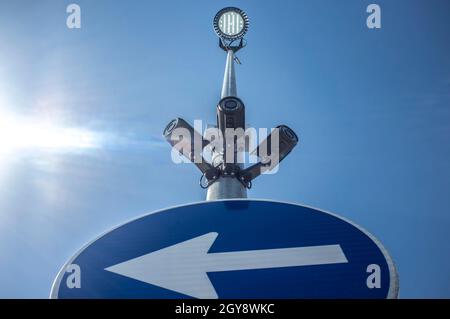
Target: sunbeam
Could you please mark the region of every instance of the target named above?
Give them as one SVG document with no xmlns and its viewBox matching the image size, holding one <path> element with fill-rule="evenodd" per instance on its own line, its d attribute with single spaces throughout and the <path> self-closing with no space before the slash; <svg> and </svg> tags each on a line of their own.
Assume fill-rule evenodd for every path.
<svg viewBox="0 0 450 319">
<path fill-rule="evenodd" d="M 0 116 L 0 153 L 9 153 L 16 150 L 35 148 L 42 149 L 78 149 L 95 148 L 99 147 L 99 136 L 93 132 L 87 129 L 74 127 L 66 127 L 55 124 L 48 121 L 41 121 L 34 119 L 24 118 L 3 113 Z"/>
</svg>

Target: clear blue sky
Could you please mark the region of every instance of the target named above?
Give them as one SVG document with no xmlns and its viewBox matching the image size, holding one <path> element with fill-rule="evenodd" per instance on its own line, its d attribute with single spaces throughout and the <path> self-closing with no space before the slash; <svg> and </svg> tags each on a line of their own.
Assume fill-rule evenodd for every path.
<svg viewBox="0 0 450 319">
<path fill-rule="evenodd" d="M 53 280 L 62 264 L 85 243 L 111 227 L 147 212 L 179 204 L 203 200 L 206 194 L 197 186 L 199 175 L 193 166 L 172 164 L 169 146 L 162 140 L 161 132 L 170 119 L 180 116 L 190 121 L 201 119 L 214 124 L 215 105 L 219 98 L 225 58 L 210 24 L 214 15 L 222 7 L 234 5 L 246 10 L 251 20 L 247 46 L 239 55 L 243 64 L 237 67 L 239 96 L 246 102 L 248 123 L 257 127 L 271 127 L 283 123 L 292 127 L 301 137 L 301 145 L 283 162 L 278 174 L 260 177 L 249 194 L 252 198 L 266 198 L 302 203 L 337 213 L 363 226 L 380 239 L 390 252 L 399 269 L 401 297 L 450 297 L 450 39 L 450 2 L 446 0 L 416 1 L 376 1 L 382 7 L 382 30 L 368 30 L 365 24 L 367 5 L 375 1 L 353 0 L 339 1 L 209 1 L 150 1 L 76 0 L 82 10 L 82 29 L 67 30 L 65 10 L 70 1 L 0 1 L 0 217 L 0 297 L 47 297 Z"/>
</svg>

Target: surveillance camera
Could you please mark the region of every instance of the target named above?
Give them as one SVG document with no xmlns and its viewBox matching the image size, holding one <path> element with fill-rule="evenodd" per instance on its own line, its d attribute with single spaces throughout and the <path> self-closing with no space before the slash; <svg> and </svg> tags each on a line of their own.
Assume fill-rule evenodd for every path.
<svg viewBox="0 0 450 319">
<path fill-rule="evenodd" d="M 219 101 L 217 108 L 217 119 L 218 127 L 225 136 L 225 129 L 235 129 L 240 128 L 245 129 L 245 108 L 243 102 L 239 98 L 235 97 L 226 97 Z"/>
<path fill-rule="evenodd" d="M 172 147 L 194 164 L 204 173 L 213 168 L 203 157 L 202 154 L 203 149 L 209 142 L 204 140 L 201 134 L 196 131 L 188 122 L 181 118 L 177 118 L 169 122 L 164 131 L 163 134 L 166 139 Z"/>
<path fill-rule="evenodd" d="M 262 141 L 258 147 L 251 153 L 256 154 L 259 158 L 259 162 L 241 171 L 238 176 L 239 180 L 247 186 L 251 185 L 251 181 L 263 173 L 271 170 L 281 162 L 292 150 L 297 144 L 299 140 L 294 131 L 285 125 L 281 125 L 276 127 L 266 139 Z M 276 140 L 273 139 L 278 139 L 278 148 L 276 145 Z"/>
<path fill-rule="evenodd" d="M 275 128 L 267 138 L 260 143 L 256 150 L 251 153 L 256 154 L 260 159 L 263 164 L 268 165 L 275 166 L 285 158 L 292 150 L 297 144 L 299 140 L 295 132 L 286 125 L 280 125 Z M 276 142 L 272 138 L 278 138 L 278 148 Z M 275 154 L 272 152 L 276 152 Z"/>
<path fill-rule="evenodd" d="M 245 108 L 243 103 L 238 97 L 225 97 L 219 101 L 217 108 L 217 121 L 219 130 L 223 137 L 224 162 L 225 166 L 233 165 L 239 162 L 238 145 L 245 145 Z"/>
</svg>

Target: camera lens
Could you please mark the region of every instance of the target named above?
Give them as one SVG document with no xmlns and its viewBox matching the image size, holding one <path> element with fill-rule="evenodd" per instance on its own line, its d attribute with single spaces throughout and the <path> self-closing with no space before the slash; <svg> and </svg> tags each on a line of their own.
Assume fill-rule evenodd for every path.
<svg viewBox="0 0 450 319">
<path fill-rule="evenodd" d="M 293 142 L 298 142 L 298 138 L 294 131 L 288 127 L 283 125 L 279 127 L 282 134 Z"/>
<path fill-rule="evenodd" d="M 231 99 L 226 101 L 225 101 L 224 105 L 226 109 L 231 110 L 232 110 L 236 109 L 238 105 L 236 101 Z"/>
<path fill-rule="evenodd" d="M 165 135 L 172 132 L 172 130 L 176 127 L 178 123 L 178 119 L 175 119 L 171 121 L 166 127 L 163 134 Z"/>
</svg>

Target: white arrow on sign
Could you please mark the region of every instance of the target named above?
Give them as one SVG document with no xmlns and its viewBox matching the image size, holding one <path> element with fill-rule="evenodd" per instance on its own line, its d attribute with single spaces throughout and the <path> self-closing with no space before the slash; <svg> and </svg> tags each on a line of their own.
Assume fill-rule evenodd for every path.
<svg viewBox="0 0 450 319">
<path fill-rule="evenodd" d="M 197 298 L 217 299 L 218 295 L 207 274 L 209 272 L 215 272 L 273 268 L 348 263 L 347 259 L 339 245 L 330 245 L 274 249 L 209 253 L 208 252 L 218 235 L 215 231 L 147 254 L 106 268 L 105 270 L 180 293 Z"/>
</svg>

